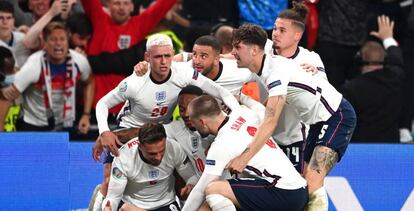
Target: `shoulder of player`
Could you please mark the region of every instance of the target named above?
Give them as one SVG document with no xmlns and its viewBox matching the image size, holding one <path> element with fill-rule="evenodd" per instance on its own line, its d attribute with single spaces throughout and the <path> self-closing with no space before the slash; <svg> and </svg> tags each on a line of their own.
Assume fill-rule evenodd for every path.
<svg viewBox="0 0 414 211">
<path fill-rule="evenodd" d="M 135 154 L 138 149 L 138 147 L 139 143 L 138 138 L 134 138 L 132 139 L 126 143 L 119 149 L 120 157 L 128 157 L 132 155 L 133 154 Z"/>
<path fill-rule="evenodd" d="M 165 131 L 166 129 L 167 134 L 170 133 L 172 135 L 176 134 L 177 132 L 182 130 L 185 129 L 185 126 L 183 121 L 181 120 L 176 120 L 178 121 L 173 121 L 169 123 L 164 125 Z"/>
</svg>

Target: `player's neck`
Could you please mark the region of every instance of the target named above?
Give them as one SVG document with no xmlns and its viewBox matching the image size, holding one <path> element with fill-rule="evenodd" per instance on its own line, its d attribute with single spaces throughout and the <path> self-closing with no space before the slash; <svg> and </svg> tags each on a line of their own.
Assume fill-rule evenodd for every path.
<svg viewBox="0 0 414 211">
<path fill-rule="evenodd" d="M 212 127 L 210 128 L 211 132 L 211 134 L 216 136 L 221 127 L 229 120 L 226 120 L 226 116 L 227 117 L 224 113 L 221 113 L 221 114 L 211 119 L 214 119 L 212 123 Z"/>
<path fill-rule="evenodd" d="M 254 58 L 254 59 L 252 63 L 248 68 L 255 73 L 258 74 L 261 72 L 261 69 L 264 62 L 265 54 L 263 53 L 258 55 Z"/>
<path fill-rule="evenodd" d="M 298 48 L 298 46 L 296 45 L 292 45 L 291 47 L 284 49 L 275 49 L 278 55 L 282 56 L 286 58 L 290 58 L 294 57 Z"/>
</svg>

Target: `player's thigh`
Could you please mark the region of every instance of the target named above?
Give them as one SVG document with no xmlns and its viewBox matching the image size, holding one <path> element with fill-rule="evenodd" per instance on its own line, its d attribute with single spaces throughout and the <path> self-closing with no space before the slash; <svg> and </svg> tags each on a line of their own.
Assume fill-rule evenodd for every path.
<svg viewBox="0 0 414 211">
<path fill-rule="evenodd" d="M 226 180 L 217 180 L 219 181 L 214 181 L 208 184 L 208 185 L 205 191 L 206 195 L 214 194 L 218 194 L 223 196 L 227 198 L 233 202 L 237 207 L 238 204 L 237 199 L 233 192 L 233 191 L 228 181 Z"/>
<path fill-rule="evenodd" d="M 124 203 L 119 210 L 122 211 L 145 211 L 145 209 L 142 209 L 128 203 Z"/>
<path fill-rule="evenodd" d="M 314 152 L 315 147 L 321 145 L 330 148 L 338 153 L 338 162 L 340 161 L 346 150 L 353 133 L 355 126 L 356 118 L 355 113 L 352 107 L 346 99 L 343 99 L 338 109 L 327 121 L 318 123 L 310 126 L 309 134 L 306 141 L 305 152 L 305 161 L 309 162 L 311 157 Z"/>
</svg>

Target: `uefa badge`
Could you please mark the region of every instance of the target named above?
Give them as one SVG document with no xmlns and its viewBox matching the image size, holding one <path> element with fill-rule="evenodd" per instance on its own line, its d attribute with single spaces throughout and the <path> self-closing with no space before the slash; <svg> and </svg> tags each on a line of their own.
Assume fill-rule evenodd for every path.
<svg viewBox="0 0 414 211">
<path fill-rule="evenodd" d="M 127 91 L 127 82 L 125 81 L 123 82 L 119 85 L 119 92 L 121 92 L 122 93 Z"/>
</svg>

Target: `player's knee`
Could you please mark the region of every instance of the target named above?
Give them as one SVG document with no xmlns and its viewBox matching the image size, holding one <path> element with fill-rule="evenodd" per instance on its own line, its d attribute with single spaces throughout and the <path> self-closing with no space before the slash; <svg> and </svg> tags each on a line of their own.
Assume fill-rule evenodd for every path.
<svg viewBox="0 0 414 211">
<path fill-rule="evenodd" d="M 217 210 L 236 211 L 236 209 L 232 201 L 229 199 L 219 194 L 209 194 L 206 196 L 206 200 L 212 210 Z"/>
</svg>

